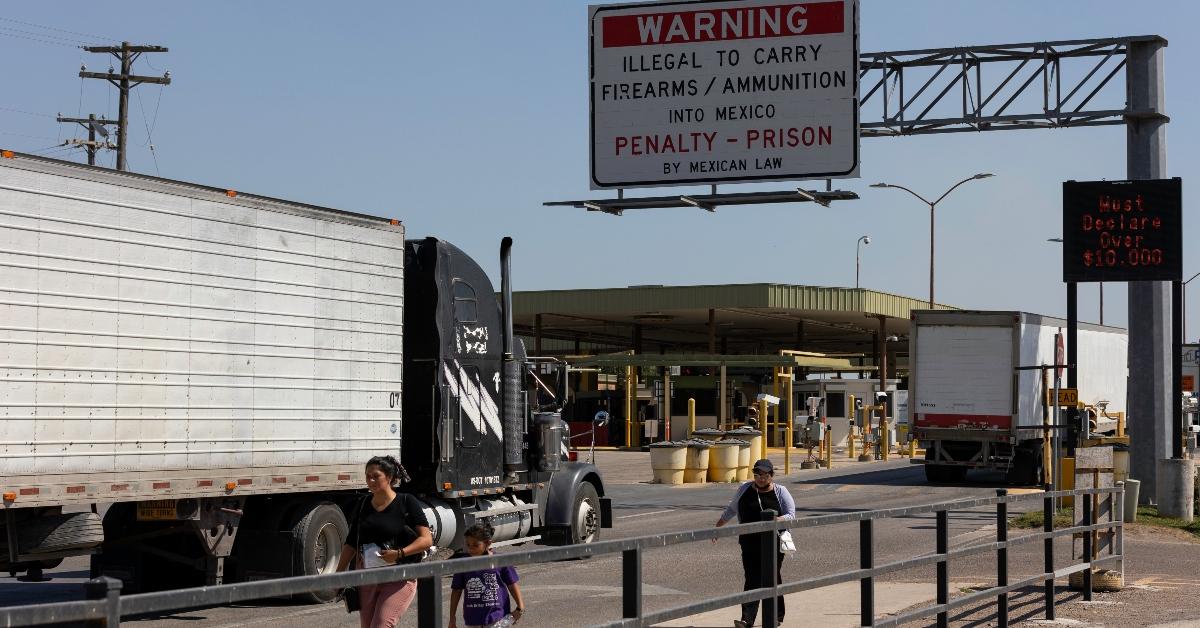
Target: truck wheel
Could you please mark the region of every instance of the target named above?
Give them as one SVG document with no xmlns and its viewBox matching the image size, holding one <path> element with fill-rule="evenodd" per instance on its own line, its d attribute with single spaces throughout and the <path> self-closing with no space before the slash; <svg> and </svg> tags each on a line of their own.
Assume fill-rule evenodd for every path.
<svg viewBox="0 0 1200 628">
<path fill-rule="evenodd" d="M 49 515 L 23 522 L 18 533 L 18 545 L 24 553 L 47 553 L 92 548 L 100 545 L 104 539 L 104 532 L 101 520 L 97 514 L 89 512 Z"/>
<path fill-rule="evenodd" d="M 575 499 L 572 518 L 571 531 L 571 544 L 582 544 L 594 542 L 598 538 L 601 525 L 598 493 L 594 485 L 586 481 L 581 483 Z"/>
<path fill-rule="evenodd" d="M 308 512 L 292 527 L 293 545 L 293 565 L 299 567 L 293 572 L 299 575 L 313 575 L 331 573 L 336 569 L 342 547 L 348 534 L 348 524 L 340 508 L 329 502 L 321 502 L 312 505 Z M 297 599 L 318 603 L 326 603 L 334 600 L 337 592 L 333 590 L 325 590 L 298 595 Z"/>
<path fill-rule="evenodd" d="M 1006 479 L 1010 484 L 1027 486 L 1038 484 L 1042 476 L 1042 465 L 1041 447 L 1022 446 L 1015 449 L 1012 465 L 1006 474 Z"/>
</svg>

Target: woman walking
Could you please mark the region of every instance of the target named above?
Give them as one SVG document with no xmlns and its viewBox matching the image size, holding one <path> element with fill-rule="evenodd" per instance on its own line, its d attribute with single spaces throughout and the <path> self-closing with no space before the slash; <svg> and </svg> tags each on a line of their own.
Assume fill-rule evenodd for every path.
<svg viewBox="0 0 1200 628">
<path fill-rule="evenodd" d="M 761 459 L 754 463 L 752 480 L 741 485 L 717 521 L 715 527 L 721 527 L 736 516 L 740 524 L 760 522 L 762 511 L 771 510 L 778 513 L 777 520 L 793 520 L 795 516 L 795 503 L 789 491 L 783 486 L 773 482 L 774 468 L 770 460 Z M 759 546 L 755 535 L 740 535 L 739 540 L 745 581 L 744 590 L 759 588 L 763 568 Z M 734 622 L 735 628 L 752 628 L 758 615 L 759 601 L 742 603 L 741 619 Z M 777 624 L 782 623 L 785 610 L 783 597 L 779 595 L 776 599 Z M 776 582 L 781 582 L 781 571 L 784 554 L 779 552 L 776 565 Z"/>
<path fill-rule="evenodd" d="M 377 456 L 370 459 L 365 466 L 365 476 L 369 496 L 358 503 L 353 513 L 346 544 L 342 548 L 337 570 L 344 571 L 354 562 L 356 568 L 370 568 L 420 561 L 424 551 L 432 546 L 431 529 L 418 501 L 412 495 L 396 493 L 395 487 L 410 479 L 402 466 L 393 456 Z M 360 623 L 361 628 L 395 628 L 415 597 L 416 580 L 399 581 L 359 587 Z"/>
</svg>

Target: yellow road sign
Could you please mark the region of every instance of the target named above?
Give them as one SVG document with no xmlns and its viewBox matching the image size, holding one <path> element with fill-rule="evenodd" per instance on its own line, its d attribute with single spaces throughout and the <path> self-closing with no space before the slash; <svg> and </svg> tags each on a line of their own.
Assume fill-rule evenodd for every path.
<svg viewBox="0 0 1200 628">
<path fill-rule="evenodd" d="M 1057 405 L 1073 407 L 1077 406 L 1079 401 L 1077 388 L 1058 388 L 1058 401 Z M 1051 389 L 1049 393 L 1053 394 L 1053 389 Z"/>
</svg>

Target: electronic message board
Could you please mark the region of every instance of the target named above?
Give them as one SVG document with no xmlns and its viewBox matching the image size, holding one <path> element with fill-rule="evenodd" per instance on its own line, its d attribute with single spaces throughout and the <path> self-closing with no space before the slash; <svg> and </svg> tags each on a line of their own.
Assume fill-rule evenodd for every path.
<svg viewBox="0 0 1200 628">
<path fill-rule="evenodd" d="M 1159 180 L 1067 182 L 1063 183 L 1063 280 L 1069 282 L 1180 281 L 1182 277 L 1182 259 L 1181 178 Z"/>
</svg>

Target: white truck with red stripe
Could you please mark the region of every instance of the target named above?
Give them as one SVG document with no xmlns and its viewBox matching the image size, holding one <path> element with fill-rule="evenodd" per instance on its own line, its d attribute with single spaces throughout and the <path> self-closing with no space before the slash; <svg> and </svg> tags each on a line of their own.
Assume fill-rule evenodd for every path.
<svg viewBox="0 0 1200 628">
<path fill-rule="evenodd" d="M 914 436 L 927 451 L 923 462 L 929 481 L 962 481 L 969 469 L 990 469 L 1004 472 L 1011 483 L 1033 484 L 1042 482 L 1044 423 L 1043 409 L 1047 410 L 1041 370 L 1025 368 L 1056 364 L 1056 335 L 1061 333 L 1065 343 L 1067 321 L 1018 311 L 941 311 L 925 310 L 914 313 L 910 341 L 910 365 L 909 400 Z M 1080 404 L 1105 408 L 1112 415 L 1125 409 L 1127 368 L 1127 333 L 1122 329 L 1079 322 L 1078 389 Z M 1054 382 L 1055 372 L 1048 372 L 1050 383 Z"/>
</svg>

